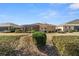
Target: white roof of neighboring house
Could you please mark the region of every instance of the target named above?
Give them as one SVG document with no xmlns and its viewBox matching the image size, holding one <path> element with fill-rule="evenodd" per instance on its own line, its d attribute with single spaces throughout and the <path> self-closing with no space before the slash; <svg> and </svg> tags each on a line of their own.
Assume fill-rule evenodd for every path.
<svg viewBox="0 0 79 59">
<path fill-rule="evenodd" d="M 63 25 L 75 26 L 79 26 L 79 24 L 65 24 Z"/>
<path fill-rule="evenodd" d="M 60 26 L 79 26 L 79 24 L 60 24 L 62 25 L 57 25 Z"/>
<path fill-rule="evenodd" d="M 20 26 L 13 23 L 2 23 L 1 22 L 0 27 L 6 27 L 11 26 L 20 28 Z"/>
</svg>

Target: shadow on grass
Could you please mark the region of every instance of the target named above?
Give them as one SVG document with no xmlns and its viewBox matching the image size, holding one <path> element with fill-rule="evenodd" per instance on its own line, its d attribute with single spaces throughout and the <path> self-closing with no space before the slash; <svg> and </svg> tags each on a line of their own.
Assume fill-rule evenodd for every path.
<svg viewBox="0 0 79 59">
<path fill-rule="evenodd" d="M 60 56 L 60 54 L 58 52 L 57 48 L 55 46 L 47 45 L 46 46 L 39 48 L 38 49 L 43 53 L 48 55 L 49 56 Z"/>
</svg>

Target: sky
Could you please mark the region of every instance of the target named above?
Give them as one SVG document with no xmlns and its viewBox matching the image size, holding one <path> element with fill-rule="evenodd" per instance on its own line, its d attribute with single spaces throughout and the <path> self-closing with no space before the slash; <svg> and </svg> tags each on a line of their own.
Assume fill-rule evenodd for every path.
<svg viewBox="0 0 79 59">
<path fill-rule="evenodd" d="M 79 4 L 77 3 L 0 3 L 0 23 L 4 23 L 8 22 L 18 24 L 29 24 L 38 23 L 42 23 L 57 24 L 63 24 L 69 21 L 76 20 L 74 19 L 79 19 Z"/>
</svg>

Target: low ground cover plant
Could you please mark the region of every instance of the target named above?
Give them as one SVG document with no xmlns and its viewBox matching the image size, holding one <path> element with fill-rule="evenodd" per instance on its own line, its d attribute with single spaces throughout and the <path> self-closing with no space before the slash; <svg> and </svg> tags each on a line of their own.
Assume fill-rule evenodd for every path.
<svg viewBox="0 0 79 59">
<path fill-rule="evenodd" d="M 60 54 L 60 55 L 69 56 L 78 56 L 79 54 L 79 36 L 53 36 L 52 41 L 54 45 L 55 46 L 56 46 Z"/>
</svg>

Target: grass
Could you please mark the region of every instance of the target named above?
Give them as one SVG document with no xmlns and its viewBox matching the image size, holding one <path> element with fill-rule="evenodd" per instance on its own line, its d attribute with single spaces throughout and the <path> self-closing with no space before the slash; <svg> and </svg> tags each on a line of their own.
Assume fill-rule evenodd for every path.
<svg viewBox="0 0 79 59">
<path fill-rule="evenodd" d="M 21 36 L 0 36 L 0 40 L 4 40 L 2 41 L 7 40 L 15 40 L 19 38 Z"/>
<path fill-rule="evenodd" d="M 39 51 L 37 47 L 36 47 L 32 41 L 31 34 L 29 33 L 1 33 L 0 36 L 0 57 L 2 54 L 2 56 L 6 55 L 10 56 L 11 55 L 15 56 L 16 55 L 35 55 L 33 56 L 38 55 L 45 55 L 43 53 Z M 63 55 L 70 56 L 71 55 L 76 56 L 74 55 L 79 55 L 79 33 L 68 33 L 64 34 L 56 33 L 49 33 L 45 34 L 47 35 L 47 42 L 51 43 L 49 42 L 51 42 L 51 38 L 54 45 L 55 46 L 56 46 L 60 54 Z M 22 54 L 19 52 L 18 52 L 15 50 L 17 47 L 18 51 L 22 51 L 23 54 Z"/>
<path fill-rule="evenodd" d="M 1 36 L 0 37 L 0 56 L 19 56 L 19 55 L 23 56 L 21 55 L 26 56 L 31 55 L 29 56 L 34 55 L 34 56 L 37 55 L 46 55 L 42 53 L 38 50 L 38 49 L 36 45 L 34 44 L 32 40 L 33 40 L 31 36 L 27 35 L 26 36 L 24 35 L 15 35 L 17 36 L 11 35 L 6 36 L 8 35 L 5 36 L 5 35 Z"/>
<path fill-rule="evenodd" d="M 0 56 L 9 55 L 10 56 L 11 55 L 15 55 L 15 49 L 18 43 L 18 41 L 21 36 L 7 36 L 3 35 L 5 36 L 0 36 Z"/>
<path fill-rule="evenodd" d="M 67 55 L 67 56 L 71 55 L 75 56 L 73 55 L 79 55 L 79 36 L 53 36 L 53 39 L 52 39 L 54 46 L 56 46 L 58 50 L 61 55 Z"/>
</svg>

